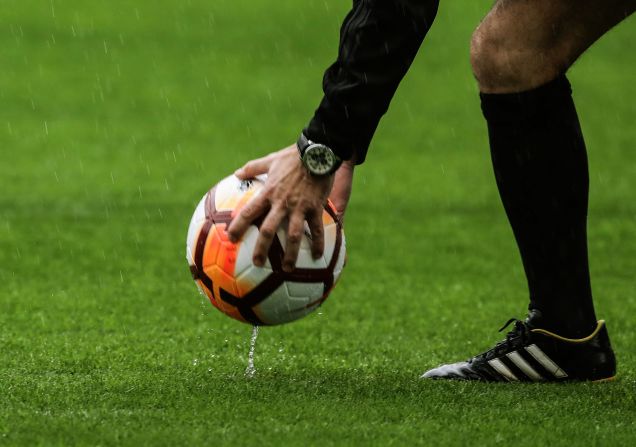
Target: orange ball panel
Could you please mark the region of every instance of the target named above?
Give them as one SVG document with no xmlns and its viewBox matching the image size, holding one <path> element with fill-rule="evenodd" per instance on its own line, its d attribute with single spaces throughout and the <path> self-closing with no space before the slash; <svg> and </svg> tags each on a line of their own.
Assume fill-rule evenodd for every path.
<svg viewBox="0 0 636 447">
<path fill-rule="evenodd" d="M 222 223 L 211 226 L 208 236 L 203 256 L 203 262 L 204 270 L 212 266 L 217 265 L 224 271 L 230 275 L 234 275 L 235 264 L 239 246 L 229 241 L 228 236 L 225 230 L 226 224 Z"/>
<path fill-rule="evenodd" d="M 233 306 L 223 301 L 217 301 L 212 303 L 215 307 L 225 314 L 235 319 L 246 323 L 246 321 L 236 307 Z"/>
<path fill-rule="evenodd" d="M 225 230 L 225 224 L 220 224 L 216 226 L 216 235 L 220 240 L 216 261 L 216 265 L 229 275 L 234 275 L 236 260 L 239 248 L 239 244 L 235 244 L 229 241 L 228 235 Z"/>
<path fill-rule="evenodd" d="M 233 295 L 237 294 L 234 278 L 230 275 L 225 272 L 217 265 L 214 265 L 204 269 L 205 273 L 212 281 L 214 285 L 214 293 L 216 298 L 220 301 L 220 293 L 218 289 L 221 288 L 227 291 Z"/>
<path fill-rule="evenodd" d="M 208 267 L 216 264 L 217 259 L 220 247 L 221 247 L 222 241 L 218 235 L 218 231 L 216 225 L 212 225 L 209 231 L 207 239 L 205 245 L 203 256 L 203 264 L 204 270 Z"/>
</svg>

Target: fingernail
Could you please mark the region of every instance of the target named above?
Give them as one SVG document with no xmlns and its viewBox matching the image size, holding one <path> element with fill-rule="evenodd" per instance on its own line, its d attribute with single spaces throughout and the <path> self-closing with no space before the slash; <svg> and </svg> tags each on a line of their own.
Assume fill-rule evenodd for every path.
<svg viewBox="0 0 636 447">
<path fill-rule="evenodd" d="M 258 267 L 262 267 L 264 264 L 264 259 L 261 257 L 254 257 L 253 260 L 254 265 L 255 265 Z"/>
<path fill-rule="evenodd" d="M 239 177 L 241 176 L 243 172 L 242 169 L 237 169 L 234 173 L 235 176 Z"/>
</svg>

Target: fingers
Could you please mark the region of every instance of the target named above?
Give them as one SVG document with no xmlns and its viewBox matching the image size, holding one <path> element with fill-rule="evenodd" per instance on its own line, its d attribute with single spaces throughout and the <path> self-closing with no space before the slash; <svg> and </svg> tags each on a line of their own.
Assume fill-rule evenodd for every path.
<svg viewBox="0 0 636 447">
<path fill-rule="evenodd" d="M 270 155 L 257 159 L 251 161 L 247 163 L 242 167 L 236 170 L 234 174 L 242 180 L 253 178 L 259 175 L 264 174 L 268 172 L 271 165 L 272 160 L 271 153 Z"/>
<path fill-rule="evenodd" d="M 255 220 L 263 215 L 269 207 L 269 202 L 265 196 L 256 196 L 246 204 L 236 217 L 232 221 L 228 229 L 227 230 L 229 239 L 232 243 L 236 243 L 243 235 L 248 228 L 253 222 Z"/>
<path fill-rule="evenodd" d="M 278 228 L 287 214 L 287 210 L 281 206 L 272 207 L 272 208 L 261 225 L 253 254 L 253 264 L 261 268 L 265 263 L 270 246 Z"/>
<path fill-rule="evenodd" d="M 311 247 L 312 255 L 314 259 L 318 259 L 323 255 L 324 247 L 324 228 L 322 220 L 322 209 L 318 213 L 311 213 L 307 215 L 307 220 L 310 230 L 312 236 Z"/>
<path fill-rule="evenodd" d="M 345 162 L 336 173 L 333 186 L 329 198 L 334 205 L 336 209 L 338 216 L 343 216 L 347 207 L 351 195 L 354 170 L 354 165 L 350 162 Z"/>
<path fill-rule="evenodd" d="M 228 229 L 231 242 L 237 242 L 253 222 L 265 214 L 253 252 L 253 263 L 257 266 L 263 266 L 266 262 L 268 253 L 277 230 L 285 219 L 289 218 L 287 229 L 287 239 L 283 261 L 283 270 L 290 271 L 294 270 L 304 232 L 304 220 L 307 219 L 312 237 L 311 248 L 314 259 L 322 257 L 324 249 L 324 231 L 322 219 L 323 206 L 327 199 L 334 183 L 334 177 L 315 178 L 308 175 L 299 160 L 296 146 L 293 145 L 262 158 L 251 161 L 236 171 L 235 175 L 241 179 L 247 179 L 267 172 L 268 176 L 264 189 L 257 198 L 253 198 L 233 220 Z M 338 194 L 342 199 L 344 209 L 350 191 L 351 175 L 345 175 L 341 183 L 343 191 Z"/>
<path fill-rule="evenodd" d="M 269 250 L 277 230 L 289 212 L 284 206 L 274 206 L 269 211 L 259 229 L 259 235 L 253 253 L 253 263 L 260 268 L 265 264 Z M 291 215 L 287 231 L 287 239 L 282 267 L 285 272 L 292 272 L 295 266 L 304 232 L 305 217 L 302 212 L 298 211 Z M 228 230 L 230 241 L 234 243 L 239 240 L 253 221 L 265 213 L 269 205 L 264 198 L 257 197 L 245 206 L 236 218 L 232 222 Z M 311 249 L 313 258 L 317 259 L 323 254 L 324 246 L 324 230 L 320 212 L 307 214 L 307 220 L 312 236 Z"/>
<path fill-rule="evenodd" d="M 297 259 L 302 238 L 304 234 L 304 217 L 302 213 L 296 212 L 291 215 L 289 222 L 287 234 L 287 240 L 283 262 L 283 270 L 286 272 L 291 272 L 295 267 L 296 261 Z"/>
</svg>

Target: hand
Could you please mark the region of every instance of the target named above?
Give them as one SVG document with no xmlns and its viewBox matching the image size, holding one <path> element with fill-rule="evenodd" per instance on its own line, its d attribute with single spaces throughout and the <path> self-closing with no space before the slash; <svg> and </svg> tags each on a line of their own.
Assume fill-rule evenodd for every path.
<svg viewBox="0 0 636 447">
<path fill-rule="evenodd" d="M 336 173 L 331 193 L 329 198 L 334 205 L 338 216 L 342 224 L 344 221 L 344 216 L 349 200 L 351 193 L 355 163 L 352 159 L 347 161 L 344 161 Z"/>
<path fill-rule="evenodd" d="M 257 219 L 265 214 L 253 254 L 253 261 L 256 266 L 263 266 L 276 231 L 284 220 L 288 217 L 287 239 L 282 269 L 288 272 L 294 269 L 304 231 L 304 222 L 307 221 L 312 237 L 312 256 L 317 259 L 322 255 L 324 248 L 324 230 L 322 220 L 322 213 L 334 181 L 334 175 L 322 177 L 311 176 L 302 164 L 295 144 L 279 151 L 249 162 L 235 172 L 236 176 L 242 179 L 252 178 L 258 175 L 267 173 L 268 177 L 261 193 L 250 201 L 233 220 L 228 229 L 229 238 L 233 242 L 238 241 L 250 225 Z"/>
</svg>

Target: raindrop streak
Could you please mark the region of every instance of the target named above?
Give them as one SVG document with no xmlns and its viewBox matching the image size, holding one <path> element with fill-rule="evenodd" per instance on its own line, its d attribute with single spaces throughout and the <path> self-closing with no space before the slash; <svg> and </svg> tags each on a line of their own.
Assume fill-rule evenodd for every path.
<svg viewBox="0 0 636 447">
<path fill-rule="evenodd" d="M 253 378 L 255 374 L 256 370 L 254 363 L 254 356 L 256 341 L 258 334 L 259 327 L 256 325 L 254 325 L 250 343 L 250 348 L 248 358 L 248 365 L 244 373 L 245 377 L 249 378 Z"/>
</svg>

